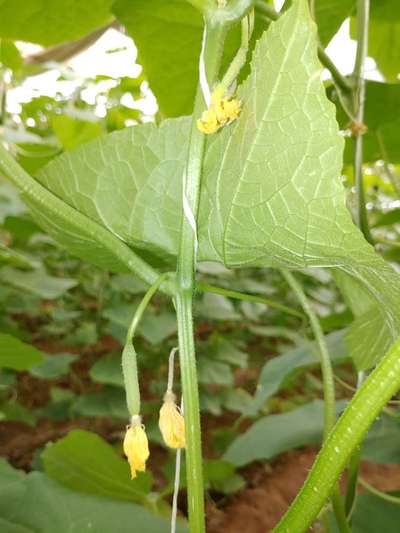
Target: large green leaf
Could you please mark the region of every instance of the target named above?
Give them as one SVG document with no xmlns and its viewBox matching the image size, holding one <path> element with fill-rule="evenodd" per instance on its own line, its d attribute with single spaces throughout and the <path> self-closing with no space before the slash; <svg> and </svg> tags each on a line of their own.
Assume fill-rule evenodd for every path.
<svg viewBox="0 0 400 533">
<path fill-rule="evenodd" d="M 0 0 L 0 36 L 14 40 L 20 40 L 32 42 L 47 46 L 79 38 L 110 21 L 112 17 L 110 10 L 113 0 L 93 0 L 86 2 L 78 0 L 24 0 Z"/>
<path fill-rule="evenodd" d="M 41 456 L 44 464 L 46 474 L 53 479 L 71 489 L 79 491 L 111 498 L 133 501 L 145 502 L 151 487 L 151 476 L 147 473 L 142 473 L 134 480 L 130 480 L 129 467 L 126 461 L 119 457 L 112 447 L 96 434 L 80 430 L 73 430 L 65 437 L 45 449 Z"/>
<path fill-rule="evenodd" d="M 150 250 L 159 254 L 169 255 L 176 254 L 179 238 L 181 215 L 180 216 L 181 181 L 187 149 L 189 118 L 163 121 L 160 127 L 150 124 L 130 128 L 105 136 L 78 148 L 55 159 L 40 171 L 37 178 L 42 184 L 75 209 L 84 213 L 93 220 L 106 227 L 109 231 L 132 247 Z"/>
<path fill-rule="evenodd" d="M 8 368 L 16 370 L 26 370 L 37 364 L 42 362 L 43 358 L 43 354 L 33 346 L 29 345 L 10 335 L 6 334 L 0 333 L 0 368 Z"/>
<path fill-rule="evenodd" d="M 146 531 L 153 533 L 163 533 L 169 529 L 169 520 L 155 515 L 143 507 L 132 502 L 123 502 L 75 492 L 61 486 L 42 473 L 34 472 L 28 475 L 9 466 L 5 460 L 0 460 L 0 530 L 6 533 L 79 533 L 87 532 L 98 533 L 132 533 L 132 524 L 137 532 Z M 187 531 L 185 526 L 178 524 L 177 530 L 181 533 Z"/>
</svg>

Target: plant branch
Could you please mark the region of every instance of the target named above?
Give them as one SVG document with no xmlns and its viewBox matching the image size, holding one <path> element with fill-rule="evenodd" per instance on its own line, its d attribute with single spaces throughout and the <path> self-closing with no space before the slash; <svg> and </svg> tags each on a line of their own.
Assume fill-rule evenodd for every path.
<svg viewBox="0 0 400 533">
<path fill-rule="evenodd" d="M 326 52 L 322 45 L 318 43 L 318 56 L 323 66 L 328 69 L 332 77 L 335 82 L 343 91 L 347 93 L 351 92 L 352 88 L 350 81 L 343 76 L 338 69 Z M 280 17 L 280 13 L 278 12 L 272 7 L 261 0 L 256 0 L 256 9 L 258 10 L 271 20 L 276 21 Z"/>
<path fill-rule="evenodd" d="M 272 532 L 277 533 L 285 533 L 289 532 L 304 533 L 316 518 L 350 457 L 361 442 L 368 429 L 384 406 L 400 387 L 400 337 L 361 386 L 336 424 L 322 448 L 302 488 L 286 514 Z"/>
<path fill-rule="evenodd" d="M 248 294 L 220 287 L 199 282 L 195 284 L 197 290 L 203 292 L 208 292 L 221 295 L 226 297 L 243 301 L 247 301 L 264 304 L 270 307 L 286 313 L 299 318 L 304 318 L 303 313 L 279 303 L 269 299 L 261 296 Z"/>
<path fill-rule="evenodd" d="M 362 125 L 364 121 L 365 93 L 365 80 L 364 75 L 365 61 L 368 49 L 369 6 L 369 0 L 357 0 L 357 48 L 355 64 L 353 74 L 355 84 L 354 93 L 354 100 L 355 116 L 357 124 Z M 361 133 L 356 135 L 355 141 L 354 164 L 354 169 L 356 192 L 356 214 L 355 212 L 356 223 L 364 235 L 367 241 L 373 244 L 373 240 L 370 232 L 365 202 L 365 196 L 363 180 L 363 172 L 362 168 L 363 162 L 363 136 Z"/>
<path fill-rule="evenodd" d="M 290 272 L 286 270 L 280 270 L 283 276 L 297 297 L 304 311 L 308 316 L 315 340 L 318 346 L 323 383 L 324 405 L 324 441 L 327 439 L 336 421 L 334 376 L 328 349 L 325 340 L 323 332 L 318 318 L 311 306 L 300 284 Z M 340 494 L 339 487 L 335 486 L 331 498 L 337 524 L 341 533 L 351 533 L 346 520 L 344 505 Z"/>
<path fill-rule="evenodd" d="M 183 213 L 177 272 L 176 312 L 178 325 L 179 349 L 186 436 L 186 462 L 188 494 L 188 505 L 190 529 L 192 533 L 201 533 L 205 532 L 204 515 L 204 504 L 201 443 L 200 415 L 192 311 L 193 294 L 195 286 L 195 277 L 197 242 L 197 217 L 200 193 L 200 185 L 205 143 L 205 136 L 197 128 L 197 121 L 205 108 L 204 96 L 199 85 L 197 92 L 190 134 L 187 161 L 183 179 Z M 208 85 L 212 86 L 218 75 L 226 29 L 225 25 L 214 25 L 206 22 L 200 68 L 204 67 Z"/>
</svg>

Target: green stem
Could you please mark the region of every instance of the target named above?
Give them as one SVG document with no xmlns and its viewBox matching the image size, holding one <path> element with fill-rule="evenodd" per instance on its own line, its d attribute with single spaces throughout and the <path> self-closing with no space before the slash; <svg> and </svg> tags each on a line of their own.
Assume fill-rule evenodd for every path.
<svg viewBox="0 0 400 533">
<path fill-rule="evenodd" d="M 355 117 L 357 123 L 363 124 L 364 120 L 365 94 L 365 86 L 364 69 L 368 48 L 369 7 L 369 0 L 357 0 L 357 48 L 356 57 L 353 75 L 355 83 L 354 94 Z M 356 223 L 364 235 L 367 241 L 373 244 L 373 240 L 370 232 L 366 208 L 362 166 L 363 164 L 363 134 L 358 134 L 355 139 L 354 165 L 354 169 L 356 193 L 356 211 L 355 215 Z"/>
<path fill-rule="evenodd" d="M 378 237 L 374 237 L 374 239 L 376 243 L 380 243 L 389 246 L 399 248 L 400 246 L 400 242 L 399 242 L 392 240 Z"/>
<path fill-rule="evenodd" d="M 44 213 L 53 213 L 57 221 L 62 221 L 66 228 L 72 228 L 79 234 L 110 252 L 129 271 L 133 272 L 141 279 L 151 286 L 157 279 L 160 274 L 134 253 L 126 244 L 111 233 L 104 227 L 72 207 L 59 198 L 29 175 L 17 162 L 4 147 L 0 140 L 0 170 L 19 190 L 23 199 L 25 199 L 37 209 L 43 210 Z M 164 293 L 173 296 L 174 291 L 171 283 L 165 282 L 160 288 Z"/>
<path fill-rule="evenodd" d="M 132 342 L 136 332 L 137 327 L 142 317 L 144 312 L 153 296 L 157 291 L 170 274 L 164 273 L 158 277 L 156 281 L 152 284 L 145 294 L 138 306 L 135 312 L 128 330 L 127 334 L 127 338 L 126 342 Z"/>
<path fill-rule="evenodd" d="M 205 532 L 203 489 L 200 416 L 192 312 L 192 304 L 195 281 L 197 238 L 196 225 L 199 201 L 202 164 L 205 146 L 205 137 L 197 128 L 196 122 L 205 107 L 203 96 L 199 87 L 197 92 L 189 140 L 188 155 L 183 184 L 183 211 L 181 235 L 177 272 L 176 308 L 178 327 L 180 363 L 186 436 L 186 460 L 189 520 L 191 533 L 201 533 Z M 203 56 L 209 86 L 211 87 L 218 74 L 226 30 L 224 25 L 213 25 L 206 23 L 206 37 Z"/>
<path fill-rule="evenodd" d="M 311 526 L 331 492 L 343 469 L 356 448 L 361 442 L 368 429 L 384 406 L 397 391 L 400 387 L 400 339 L 398 339 L 378 365 L 371 373 L 357 392 L 340 418 L 324 444 L 301 490 L 285 515 L 272 532 L 277 533 L 303 533 Z"/>
<path fill-rule="evenodd" d="M 348 79 L 345 78 L 340 72 L 336 66 L 327 54 L 322 46 L 319 43 L 318 48 L 318 56 L 323 66 L 330 71 L 332 77 L 335 82 L 344 92 L 348 93 L 352 91 L 352 86 Z M 272 7 L 261 0 L 262 1 L 256 1 L 256 9 L 258 10 L 271 20 L 276 21 L 280 17 L 280 13 L 278 12 Z"/>
<path fill-rule="evenodd" d="M 203 292 L 208 292 L 221 295 L 226 297 L 243 301 L 246 301 L 264 304 L 270 307 L 286 313 L 293 316 L 300 318 L 304 318 L 304 315 L 300 312 L 296 310 L 274 301 L 257 295 L 253 295 L 220 287 L 199 282 L 195 285 L 197 290 Z"/>
<path fill-rule="evenodd" d="M 400 497 L 391 495 L 381 491 L 375 488 L 362 478 L 360 476 L 359 481 L 360 485 L 362 485 L 367 491 L 380 498 L 384 500 L 393 504 L 400 505 Z"/>
<path fill-rule="evenodd" d="M 321 326 L 317 316 L 311 306 L 300 284 L 292 274 L 286 270 L 280 270 L 283 276 L 297 297 L 304 311 L 307 315 L 317 344 L 319 349 L 320 362 L 323 382 L 324 406 L 324 442 L 327 439 L 336 421 L 334 376 L 332 368 L 331 361 Z M 331 498 L 335 516 L 339 530 L 343 533 L 351 532 L 347 523 L 343 502 L 337 485 L 333 490 Z"/>
</svg>

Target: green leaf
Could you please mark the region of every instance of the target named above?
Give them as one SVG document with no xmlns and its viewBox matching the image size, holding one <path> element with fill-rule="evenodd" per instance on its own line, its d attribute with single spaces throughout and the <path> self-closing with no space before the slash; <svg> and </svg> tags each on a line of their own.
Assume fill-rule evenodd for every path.
<svg viewBox="0 0 400 533">
<path fill-rule="evenodd" d="M 81 533 L 88 531 L 99 533 L 108 533 L 115 530 L 118 524 L 118 533 L 131 533 L 133 523 L 137 531 L 148 531 L 152 533 L 163 533 L 169 528 L 169 520 L 155 515 L 146 509 L 132 502 L 124 502 L 78 493 L 65 488 L 56 483 L 43 474 L 36 472 L 27 475 L 9 466 L 3 458 L 0 462 L 0 530 L 9 533 L 55 533 Z M 178 524 L 178 532 L 183 533 L 187 531 L 185 526 Z"/>
<path fill-rule="evenodd" d="M 112 354 L 107 354 L 97 361 L 91 368 L 89 373 L 92 380 L 101 383 L 122 387 L 124 387 L 124 382 L 121 364 L 121 354 L 117 353 Z"/>
<path fill-rule="evenodd" d="M 30 368 L 30 373 L 33 375 L 42 379 L 54 379 L 59 377 L 68 373 L 71 363 L 77 359 L 79 356 L 67 353 L 59 353 L 61 354 L 47 355 L 45 356 L 42 362 Z"/>
<path fill-rule="evenodd" d="M 400 508 L 398 504 L 390 503 L 370 494 L 357 494 L 356 505 L 352 520 L 352 533 L 376 533 L 380 531 L 386 533 L 398 533 L 400 517 Z"/>
<path fill-rule="evenodd" d="M 400 462 L 400 426 L 399 421 L 383 414 L 372 426 L 369 430 L 362 444 L 362 455 L 363 459 L 376 463 L 396 463 Z"/>
<path fill-rule="evenodd" d="M 163 121 L 159 127 L 151 123 L 125 129 L 102 137 L 61 156 L 52 161 L 41 170 L 37 176 L 38 181 L 69 205 L 105 227 L 111 232 L 130 246 L 139 250 L 147 250 L 159 256 L 170 256 L 177 253 L 179 239 L 181 216 L 179 204 L 182 174 L 187 151 L 187 141 L 190 122 L 188 118 Z"/>
<path fill-rule="evenodd" d="M 242 466 L 256 460 L 269 459 L 285 451 L 309 444 L 315 444 L 321 442 L 323 429 L 323 402 L 318 400 L 305 405 L 287 413 L 268 416 L 259 420 L 244 433 L 238 436 L 229 447 L 223 458 L 237 466 Z M 345 402 L 338 402 L 337 406 L 339 409 L 345 406 Z"/>
<path fill-rule="evenodd" d="M 348 18 L 354 9 L 355 5 L 355 0 L 314 0 L 314 9 L 315 17 L 318 27 L 318 31 L 321 42 L 326 47 L 334 35 L 335 35 L 346 18 Z"/>
<path fill-rule="evenodd" d="M 70 278 L 59 278 L 48 275 L 43 268 L 30 272 L 21 271 L 10 267 L 6 267 L 1 270 L 0 277 L 3 282 L 11 285 L 19 289 L 24 290 L 45 299 L 55 299 L 60 297 L 67 291 L 77 285 L 77 281 Z"/>
<path fill-rule="evenodd" d="M 266 400 L 278 392 L 296 371 L 319 365 L 318 348 L 316 342 L 307 342 L 300 346 L 289 350 L 283 354 L 272 359 L 267 362 L 262 369 L 257 386 L 256 393 L 250 411 L 257 412 L 264 404 Z M 348 358 L 348 351 L 343 342 L 344 331 L 336 331 L 326 336 L 325 339 L 331 360 L 334 365 L 342 362 Z"/>
<path fill-rule="evenodd" d="M 54 115 L 52 118 L 52 125 L 55 134 L 65 150 L 70 150 L 103 134 L 104 132 L 103 128 L 100 122 L 80 120 L 71 116 L 65 115 Z"/>
<path fill-rule="evenodd" d="M 4 66 L 2 67 L 8 68 L 15 72 L 19 71 L 23 65 L 23 60 L 18 48 L 13 42 L 6 39 L 0 39 L 0 63 Z"/>
<path fill-rule="evenodd" d="M 129 464 L 118 455 L 112 447 L 96 434 L 80 430 L 73 430 L 65 437 L 53 444 L 48 445 L 41 456 L 43 461 L 46 474 L 59 483 L 73 490 L 111 498 L 141 502 L 145 502 L 151 487 L 151 477 L 149 473 L 140 473 L 136 479 L 130 480 Z"/>
<path fill-rule="evenodd" d="M 379 69 L 388 81 L 397 81 L 397 77 L 400 72 L 400 16 L 397 0 L 380 0 L 380 2 L 371 2 L 370 14 L 368 51 L 368 55 L 374 58 Z M 352 37 L 355 33 L 355 22 L 353 19 L 352 24 Z"/>
<path fill-rule="evenodd" d="M 82 416 L 97 417 L 109 417 L 121 420 L 128 420 L 129 416 L 126 404 L 125 392 L 120 388 L 112 387 L 110 386 L 97 393 L 89 393 L 81 395 L 74 401 L 72 408 L 74 413 Z"/>
<path fill-rule="evenodd" d="M 54 2 L 50 0 L 0 0 L 0 37 L 37 43 L 42 45 L 47 46 L 79 38 L 110 21 L 112 17 L 110 10 L 113 0 L 92 0 L 88 3 L 77 0 L 58 0 Z"/>
<path fill-rule="evenodd" d="M 200 383 L 209 384 L 228 386 L 233 386 L 233 374 L 230 366 L 225 363 L 212 359 L 212 358 L 203 356 L 198 359 L 198 379 Z"/>
<path fill-rule="evenodd" d="M 7 368 L 20 371 L 28 369 L 42 361 L 44 357 L 42 353 L 34 347 L 25 343 L 10 335 L 0 333 L 0 368 Z"/>
</svg>

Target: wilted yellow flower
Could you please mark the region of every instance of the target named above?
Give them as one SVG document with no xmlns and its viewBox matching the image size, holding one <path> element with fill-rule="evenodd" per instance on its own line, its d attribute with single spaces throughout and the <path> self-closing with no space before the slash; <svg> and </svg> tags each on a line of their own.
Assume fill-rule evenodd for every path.
<svg viewBox="0 0 400 533">
<path fill-rule="evenodd" d="M 235 120 L 239 116 L 241 109 L 241 105 L 239 100 L 234 99 L 222 98 L 216 108 L 217 119 L 220 124 L 224 124 L 230 121 Z"/>
<path fill-rule="evenodd" d="M 218 123 L 216 111 L 215 111 L 214 107 L 210 107 L 210 108 L 203 112 L 201 119 L 197 119 L 197 128 L 202 132 L 206 134 L 211 134 L 216 132 L 220 128 L 220 124 Z"/>
<path fill-rule="evenodd" d="M 127 429 L 124 440 L 123 447 L 124 452 L 128 459 L 131 471 L 131 478 L 133 479 L 137 476 L 137 471 L 145 471 L 146 462 L 149 456 L 148 440 L 146 435 L 144 426 L 141 423 L 139 415 L 136 420 L 131 425 L 127 426 Z"/>
<path fill-rule="evenodd" d="M 159 421 L 159 426 L 164 440 L 167 445 L 172 448 L 185 448 L 185 427 L 184 418 L 175 402 L 175 397 L 173 393 L 168 391 L 165 395 L 163 404 L 160 410 Z"/>
</svg>

